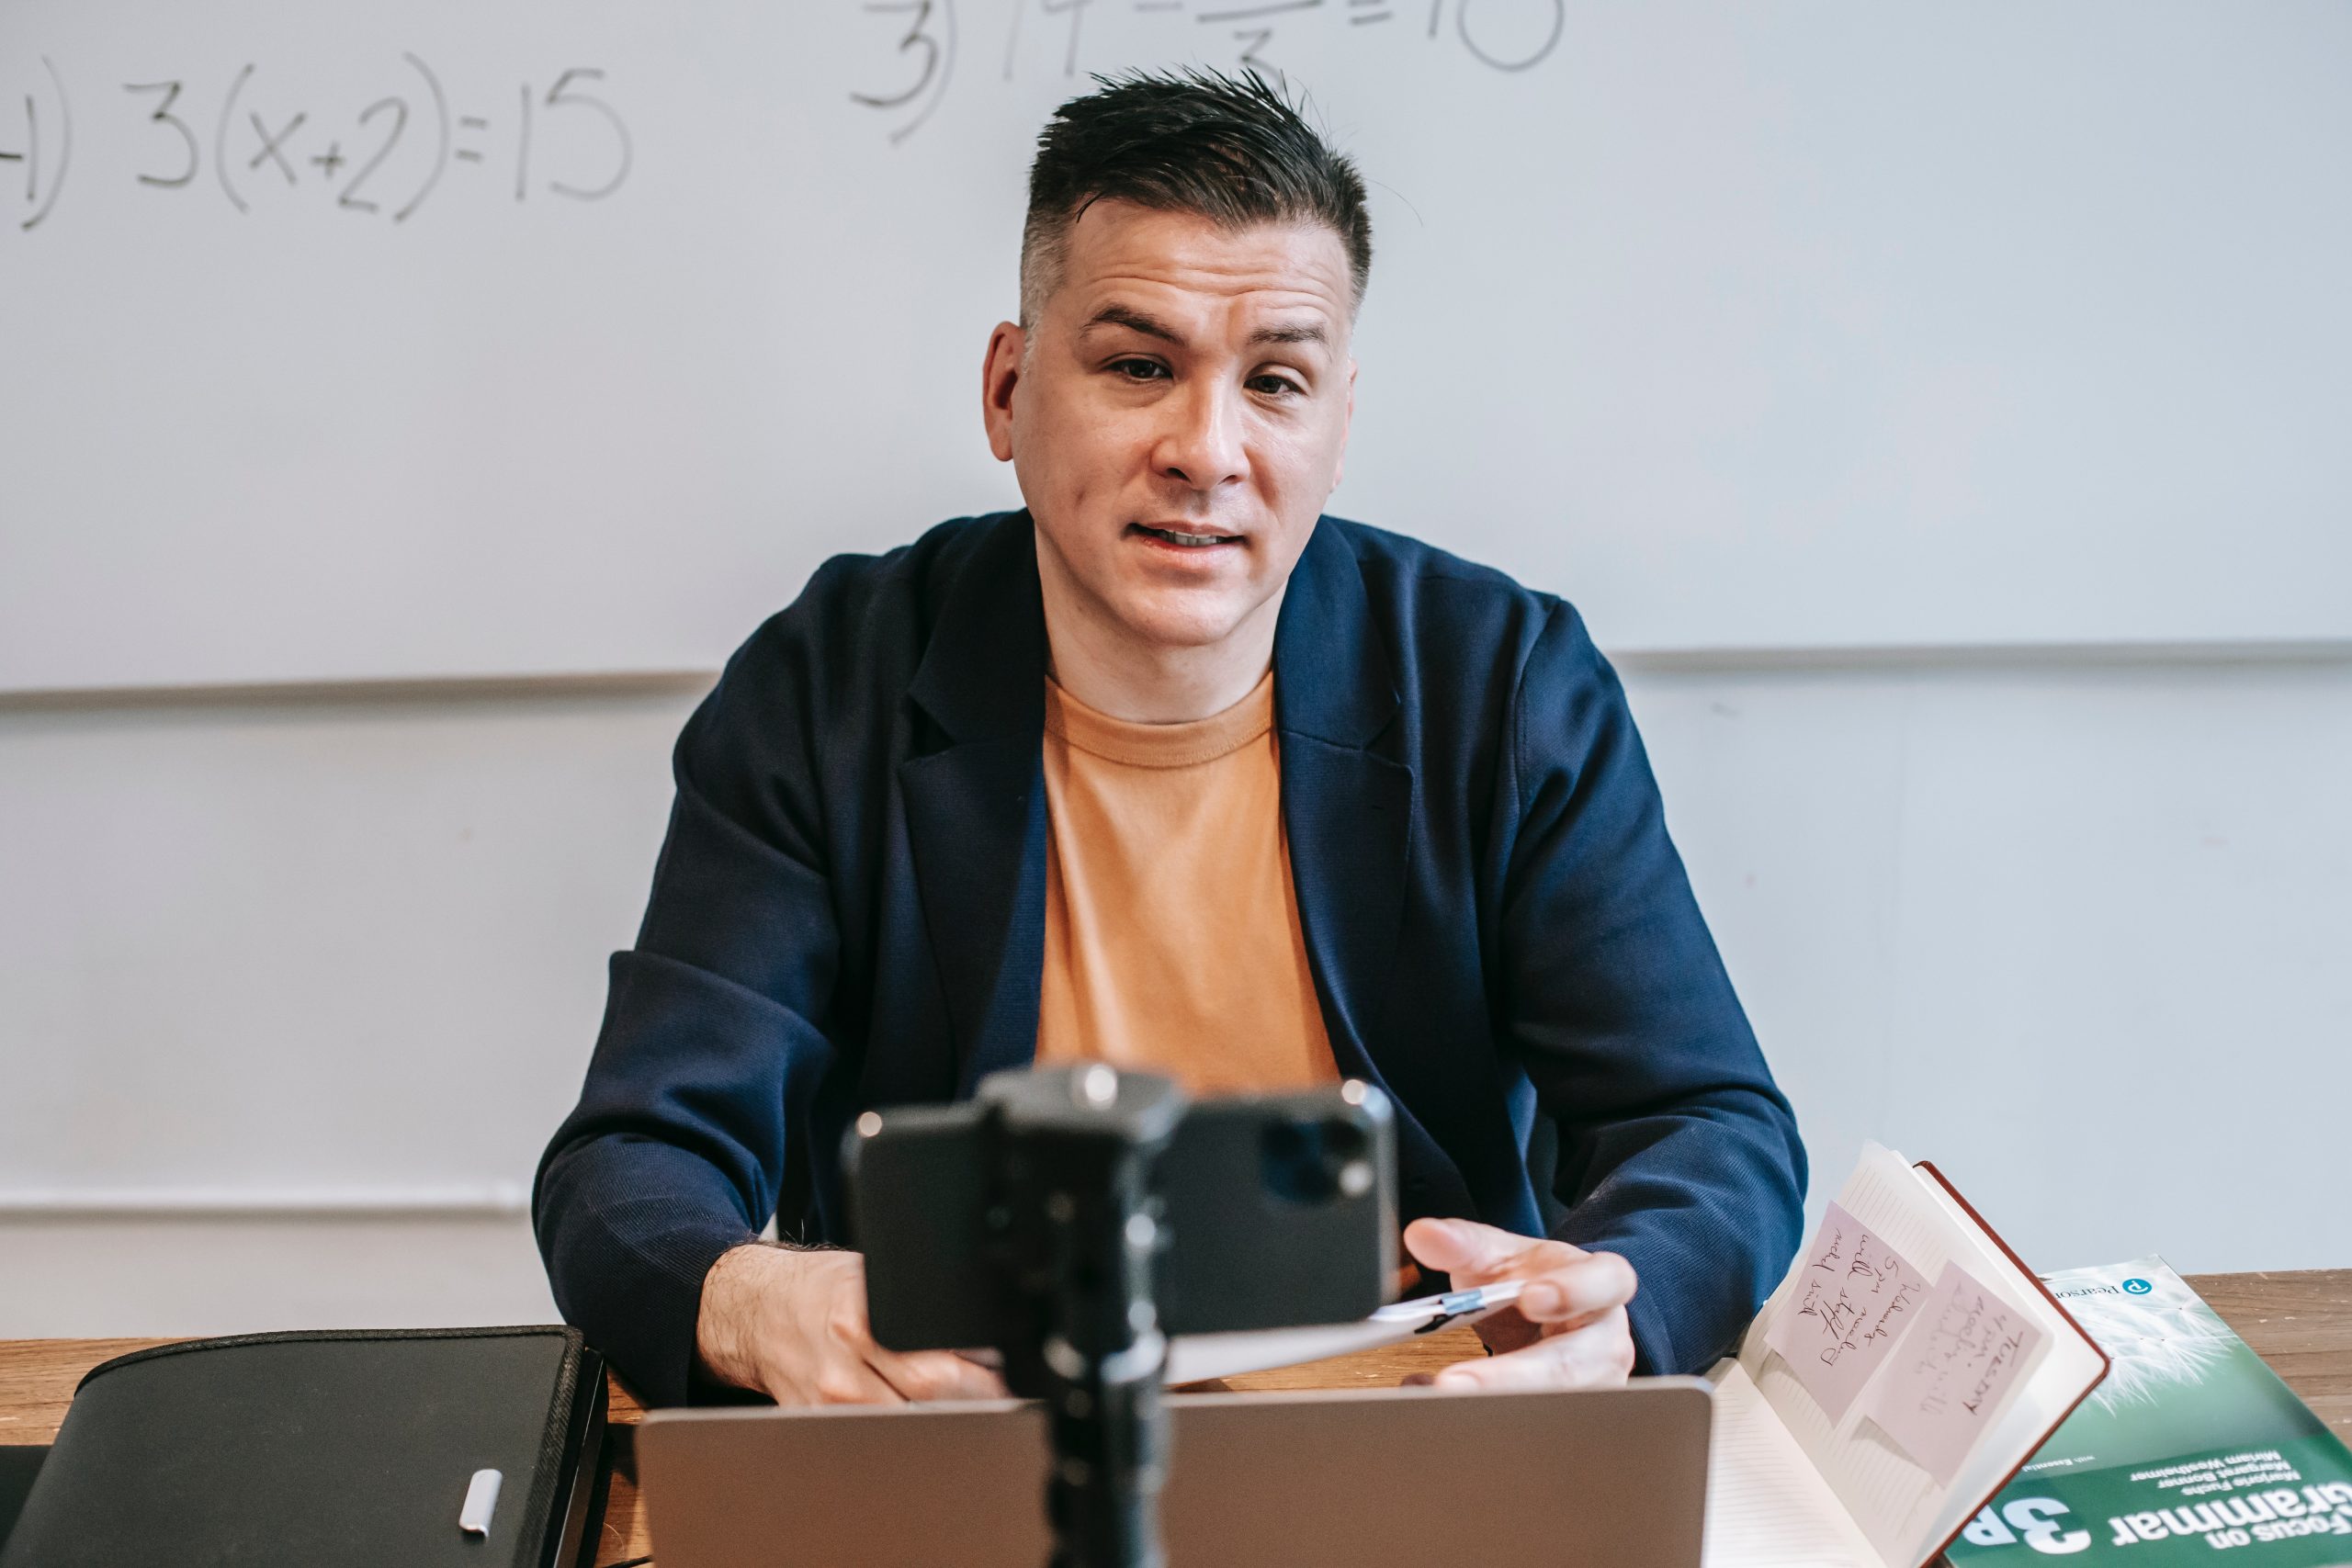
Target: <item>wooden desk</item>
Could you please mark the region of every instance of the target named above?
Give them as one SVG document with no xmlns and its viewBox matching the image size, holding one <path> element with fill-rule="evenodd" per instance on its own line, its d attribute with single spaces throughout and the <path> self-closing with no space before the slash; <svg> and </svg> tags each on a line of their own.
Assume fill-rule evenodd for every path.
<svg viewBox="0 0 2352 1568">
<path fill-rule="evenodd" d="M 2303 1400 L 2347 1442 L 2352 1442 L 2352 1269 L 2330 1270 L 2195 1276 L 2190 1283 Z M 51 1442 L 83 1371 L 113 1355 L 164 1341 L 148 1339 L 0 1341 L 0 1444 Z M 1470 1330 L 1455 1328 L 1397 1347 L 1230 1380 L 1227 1386 L 1242 1390 L 1393 1385 L 1413 1372 L 1430 1371 L 1480 1350 Z M 592 1562 L 599 1568 L 641 1568 L 651 1562 L 651 1545 L 634 1481 L 633 1427 L 641 1413 L 634 1400 L 616 1382 L 606 1454 L 612 1474 L 600 1540 Z"/>
</svg>

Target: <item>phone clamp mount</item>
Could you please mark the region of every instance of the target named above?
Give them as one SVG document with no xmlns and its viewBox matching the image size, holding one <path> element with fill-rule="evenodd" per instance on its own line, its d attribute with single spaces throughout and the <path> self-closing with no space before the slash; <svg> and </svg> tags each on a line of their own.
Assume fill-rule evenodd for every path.
<svg viewBox="0 0 2352 1568">
<path fill-rule="evenodd" d="M 1158 1508 L 1170 1445 L 1161 1394 L 1172 1337 L 1354 1320 L 1380 1304 L 1394 1271 L 1396 1224 L 1393 1113 L 1378 1089 L 1355 1081 L 1291 1094 L 1192 1102 L 1171 1079 L 1095 1063 L 991 1073 L 968 1102 L 872 1110 L 859 1116 L 843 1147 L 853 1241 L 865 1255 L 869 1320 L 877 1343 L 896 1350 L 995 1348 L 1012 1393 L 1045 1404 L 1052 1453 L 1046 1488 L 1053 1568 L 1166 1568 Z"/>
<path fill-rule="evenodd" d="M 1122 1073 L 1098 1064 L 1070 1071 L 993 1080 L 983 1096 L 993 1107 L 1001 1184 L 987 1217 L 1008 1276 L 1035 1315 L 1033 1331 L 1001 1348 L 1012 1392 L 1045 1401 L 1053 1439 L 1046 1506 L 1054 1538 L 1053 1568 L 1164 1568 L 1158 1508 L 1167 1450 L 1166 1416 L 1159 1393 L 1169 1349 L 1154 1295 L 1154 1260 L 1160 1240 L 1162 1208 L 1152 1190 L 1153 1166 L 1170 1143 L 1187 1105 L 1182 1091 L 1165 1078 Z"/>
</svg>

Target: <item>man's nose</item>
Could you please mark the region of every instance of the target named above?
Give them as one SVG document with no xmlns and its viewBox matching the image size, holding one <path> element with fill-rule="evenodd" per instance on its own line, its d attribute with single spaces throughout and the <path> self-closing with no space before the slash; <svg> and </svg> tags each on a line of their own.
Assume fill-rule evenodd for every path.
<svg viewBox="0 0 2352 1568">
<path fill-rule="evenodd" d="M 1247 475 L 1240 390 L 1204 378 L 1193 380 L 1161 404 L 1167 419 L 1160 430 L 1153 459 L 1156 471 L 1204 492 Z"/>
</svg>

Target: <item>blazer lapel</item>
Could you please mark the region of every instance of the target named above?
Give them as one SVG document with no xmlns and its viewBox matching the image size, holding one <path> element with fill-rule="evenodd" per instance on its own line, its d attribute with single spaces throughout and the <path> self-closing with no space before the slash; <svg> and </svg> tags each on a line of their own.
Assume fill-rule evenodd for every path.
<svg viewBox="0 0 2352 1568">
<path fill-rule="evenodd" d="M 967 1095 L 982 1075 L 1034 1059 L 1045 907 L 1046 817 L 1042 761 L 1046 642 L 1031 521 L 1025 511 L 991 520 L 948 590 L 929 646 L 908 692 L 933 727 L 898 770 L 919 897 L 955 1032 L 959 1095 Z"/>
<path fill-rule="evenodd" d="M 1399 705 L 1388 654 L 1373 625 L 1360 568 L 1338 532 L 1319 522 L 1288 585 L 1277 628 L 1274 662 L 1283 810 L 1302 927 L 1333 1049 L 1343 1072 L 1388 1085 L 1374 1046 L 1380 983 L 1392 970 L 1403 905 L 1411 834 L 1415 782 L 1410 768 L 1380 753 L 1374 744 L 1394 720 Z"/>
<path fill-rule="evenodd" d="M 1396 1105 L 1406 1214 L 1474 1214 L 1479 1212 L 1457 1165 L 1430 1125 L 1453 1098 L 1447 1060 L 1419 1039 L 1398 1039 L 1388 1024 L 1403 957 L 1398 951 L 1418 813 L 1415 773 L 1391 753 L 1402 750 L 1394 662 L 1374 620 L 1360 566 L 1340 532 L 1319 521 L 1288 587 L 1276 633 L 1274 667 L 1283 816 L 1304 937 L 1337 1064 L 1342 1072 L 1378 1084 Z"/>
</svg>

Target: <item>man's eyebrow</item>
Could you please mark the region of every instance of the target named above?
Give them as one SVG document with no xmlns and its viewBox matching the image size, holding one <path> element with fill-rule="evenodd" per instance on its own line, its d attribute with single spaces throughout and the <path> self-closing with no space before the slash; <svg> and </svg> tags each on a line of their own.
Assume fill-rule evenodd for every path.
<svg viewBox="0 0 2352 1568">
<path fill-rule="evenodd" d="M 1116 303 L 1103 306 L 1088 320 L 1081 331 L 1090 331 L 1098 326 L 1112 325 L 1124 327 L 1139 334 L 1161 340 L 1182 346 L 1185 340 L 1174 327 L 1142 310 Z"/>
<path fill-rule="evenodd" d="M 1312 344 L 1327 346 L 1330 339 L 1320 322 L 1306 322 L 1290 325 L 1263 327 L 1253 333 L 1250 340 L 1250 344 Z"/>
<path fill-rule="evenodd" d="M 1182 333 L 1173 326 L 1135 307 L 1114 303 L 1102 306 L 1087 320 L 1081 332 L 1106 325 L 1122 327 L 1140 334 L 1183 347 L 1186 341 Z M 1306 322 L 1261 327 L 1250 333 L 1250 344 L 1329 344 L 1329 335 L 1321 322 Z"/>
</svg>

